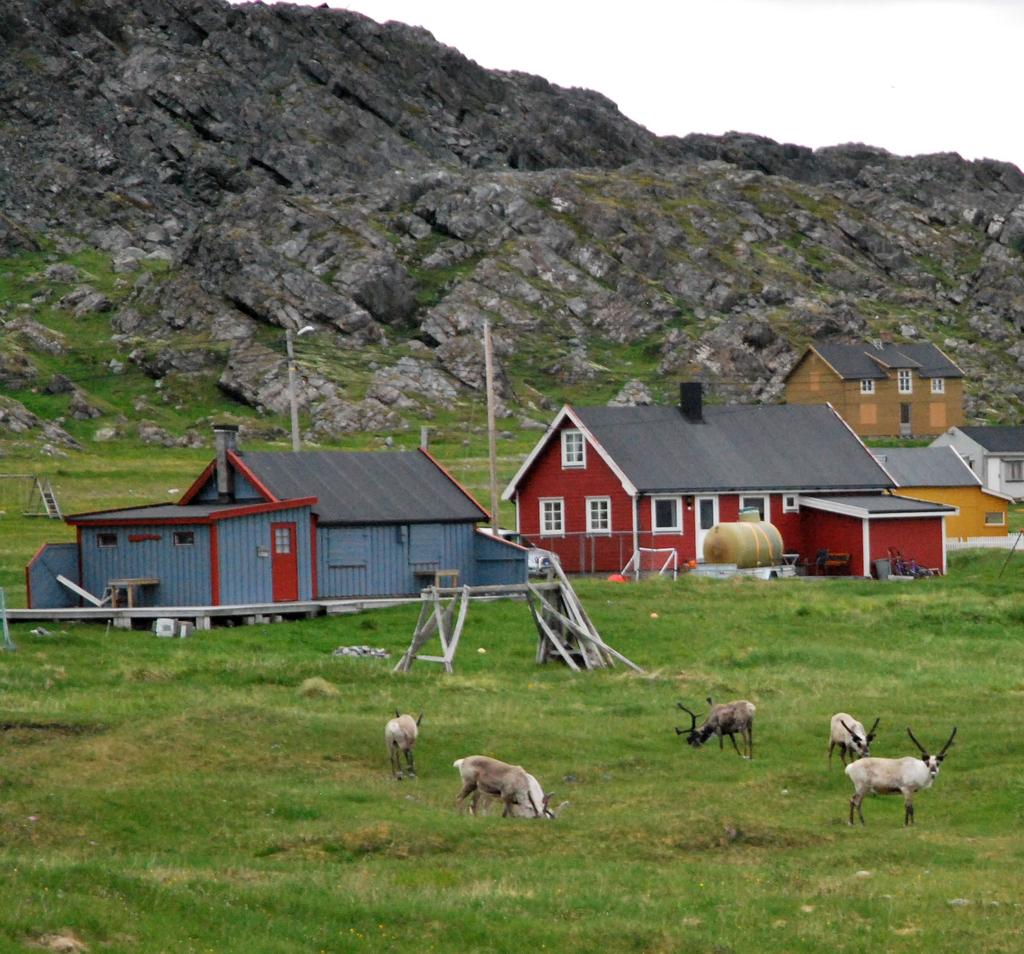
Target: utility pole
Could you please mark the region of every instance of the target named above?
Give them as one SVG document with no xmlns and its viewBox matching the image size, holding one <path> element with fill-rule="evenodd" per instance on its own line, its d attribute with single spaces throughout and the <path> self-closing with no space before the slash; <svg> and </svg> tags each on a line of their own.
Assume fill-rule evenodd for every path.
<svg viewBox="0 0 1024 954">
<path fill-rule="evenodd" d="M 297 395 L 297 372 L 294 355 L 293 340 L 293 334 L 290 326 L 285 326 L 286 342 L 289 400 L 290 406 L 292 451 L 297 454 L 300 450 L 299 425 Z M 301 335 L 315 331 L 312 325 L 307 325 L 298 330 L 297 335 Z"/>
<path fill-rule="evenodd" d="M 494 384 L 493 351 L 489 319 L 484 321 L 485 376 L 487 406 L 487 416 L 490 492 L 491 522 L 492 529 L 496 536 L 499 526 L 496 450 L 496 438 Z"/>
</svg>

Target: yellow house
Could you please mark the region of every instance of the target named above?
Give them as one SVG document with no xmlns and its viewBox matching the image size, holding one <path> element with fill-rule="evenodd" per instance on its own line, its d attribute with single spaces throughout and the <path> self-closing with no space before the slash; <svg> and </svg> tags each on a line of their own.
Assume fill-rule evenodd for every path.
<svg viewBox="0 0 1024 954">
<path fill-rule="evenodd" d="M 818 342 L 809 346 L 787 375 L 785 382 L 785 401 L 791 404 L 811 404 L 830 403 L 856 433 L 862 437 L 938 435 L 963 423 L 963 371 L 935 345 L 926 342 L 897 344 L 888 342 L 849 344 Z"/>
<path fill-rule="evenodd" d="M 910 448 L 875 448 L 872 452 L 896 483 L 895 494 L 959 507 L 959 515 L 946 518 L 946 534 L 949 539 L 1008 535 L 1007 513 L 1010 497 L 984 489 L 979 479 L 951 446 Z"/>
</svg>

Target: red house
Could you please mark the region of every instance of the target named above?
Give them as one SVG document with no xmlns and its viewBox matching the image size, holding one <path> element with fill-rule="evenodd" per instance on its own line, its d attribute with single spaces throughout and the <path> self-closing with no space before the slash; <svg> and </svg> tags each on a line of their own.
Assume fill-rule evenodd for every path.
<svg viewBox="0 0 1024 954">
<path fill-rule="evenodd" d="M 944 515 L 957 513 L 956 507 L 890 495 L 893 479 L 830 405 L 754 405 L 703 407 L 701 384 L 682 384 L 679 407 L 563 407 L 503 493 L 516 504 L 517 530 L 526 541 L 557 553 L 566 569 L 576 572 L 618 572 L 639 548 L 675 549 L 680 565 L 702 559 L 704 535 L 717 523 L 736 520 L 741 508 L 755 508 L 781 532 L 785 551 L 812 565 L 822 550 L 849 554 L 851 575 L 870 575 L 874 560 L 886 557 L 891 546 L 924 566 L 945 569 Z"/>
</svg>

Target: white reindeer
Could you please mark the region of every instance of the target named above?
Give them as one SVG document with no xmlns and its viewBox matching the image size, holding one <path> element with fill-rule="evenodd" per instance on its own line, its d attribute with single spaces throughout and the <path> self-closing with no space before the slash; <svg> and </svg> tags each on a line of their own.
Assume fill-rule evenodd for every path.
<svg viewBox="0 0 1024 954">
<path fill-rule="evenodd" d="M 411 715 L 399 713 L 396 708 L 394 718 L 388 721 L 385 727 L 385 739 L 391 762 L 391 767 L 397 781 L 403 779 L 400 754 L 404 752 L 407 765 L 406 774 L 411 777 L 416 777 L 413 754 L 413 748 L 418 736 L 418 728 L 422 717 L 422 713 L 414 720 Z"/>
<path fill-rule="evenodd" d="M 553 793 L 545 794 L 536 778 L 519 766 L 512 765 L 486 756 L 471 756 L 456 760 L 453 764 L 460 774 L 463 785 L 456 799 L 457 806 L 461 804 L 467 796 L 473 795 L 470 805 L 471 813 L 476 814 L 480 793 L 500 798 L 504 805 L 502 817 L 555 818 L 555 812 L 548 806 Z"/>
<path fill-rule="evenodd" d="M 677 735 L 686 735 L 688 744 L 695 748 L 699 748 L 714 735 L 718 736 L 720 743 L 720 749 L 724 748 L 724 735 L 729 737 L 738 755 L 751 760 L 753 756 L 752 728 L 756 707 L 748 701 L 742 700 L 715 705 L 709 696 L 707 702 L 711 708 L 702 725 L 697 727 L 697 716 L 679 701 L 676 706 L 691 716 L 691 725 L 688 729 L 674 728 Z M 741 753 L 735 738 L 736 733 L 740 734 L 745 743 L 747 754 Z"/>
<path fill-rule="evenodd" d="M 832 716 L 830 727 L 830 741 L 828 755 L 830 767 L 833 750 L 838 746 L 842 763 L 846 766 L 848 754 L 851 761 L 870 756 L 870 744 L 876 736 L 876 730 L 881 718 L 876 719 L 869 732 L 865 732 L 863 725 L 846 712 L 840 712 Z"/>
<path fill-rule="evenodd" d="M 850 801 L 850 825 L 854 825 L 854 811 L 858 812 L 861 822 L 865 824 L 860 804 L 866 794 L 902 794 L 905 802 L 905 826 L 914 824 L 913 796 L 919 790 L 931 787 L 937 776 L 946 752 L 956 736 L 957 727 L 937 755 L 932 756 L 921 745 L 908 727 L 908 735 L 922 753 L 920 758 L 908 757 L 893 759 L 870 757 L 853 762 L 846 766 L 845 772 L 856 789 Z"/>
</svg>

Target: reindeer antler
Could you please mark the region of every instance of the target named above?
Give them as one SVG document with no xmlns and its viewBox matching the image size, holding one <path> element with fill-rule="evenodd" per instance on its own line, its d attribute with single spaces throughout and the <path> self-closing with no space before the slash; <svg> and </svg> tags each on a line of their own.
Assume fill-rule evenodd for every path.
<svg viewBox="0 0 1024 954">
<path fill-rule="evenodd" d="M 683 734 L 683 731 L 692 731 L 696 728 L 697 716 L 688 708 L 680 702 L 677 702 L 677 707 L 684 711 L 691 716 L 692 723 L 690 728 L 687 730 L 679 730 L 677 727 L 677 734 Z"/>
<path fill-rule="evenodd" d="M 938 754 L 938 757 L 942 757 L 953 742 L 957 732 L 957 727 L 954 727 L 951 735 L 946 743 L 943 747 Z"/>
<path fill-rule="evenodd" d="M 929 757 L 929 753 L 927 751 L 916 738 L 913 734 L 909 726 L 908 725 L 907 731 L 910 738 L 919 749 L 924 757 L 927 758 Z"/>
<path fill-rule="evenodd" d="M 868 733 L 868 737 L 873 737 L 880 721 L 880 717 L 877 717 Z"/>
</svg>

